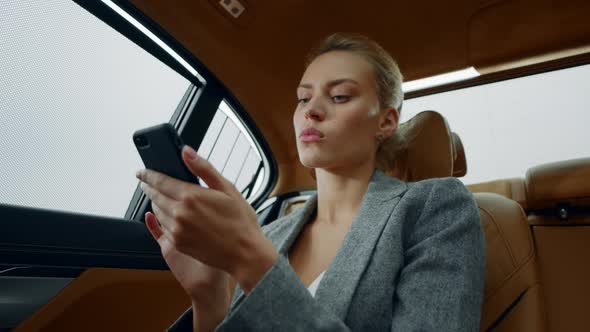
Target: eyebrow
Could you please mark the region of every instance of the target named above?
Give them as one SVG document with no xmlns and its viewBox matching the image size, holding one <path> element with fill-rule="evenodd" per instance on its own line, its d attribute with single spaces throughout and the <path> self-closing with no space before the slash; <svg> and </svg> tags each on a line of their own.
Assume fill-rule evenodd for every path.
<svg viewBox="0 0 590 332">
<path fill-rule="evenodd" d="M 332 87 L 343 83 L 352 83 L 356 85 L 358 85 L 358 82 L 352 79 L 344 78 L 342 79 L 338 79 L 330 81 L 327 84 L 328 87 Z M 313 85 L 305 83 L 307 84 L 301 84 L 297 87 L 300 88 L 304 88 L 311 89 Z"/>
</svg>

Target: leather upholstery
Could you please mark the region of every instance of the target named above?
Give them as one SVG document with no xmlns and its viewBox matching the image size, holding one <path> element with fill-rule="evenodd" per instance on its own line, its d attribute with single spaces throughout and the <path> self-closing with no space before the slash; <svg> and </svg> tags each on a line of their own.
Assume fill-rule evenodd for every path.
<svg viewBox="0 0 590 332">
<path fill-rule="evenodd" d="M 517 202 L 493 193 L 475 193 L 474 196 L 479 207 L 482 224 L 485 231 L 487 260 L 486 282 L 482 312 L 481 330 L 486 331 L 491 327 L 495 327 L 494 331 L 518 331 L 522 332 L 545 331 L 546 324 L 543 299 L 541 295 L 540 279 L 537 267 L 535 251 L 532 238 L 524 212 Z"/>
<path fill-rule="evenodd" d="M 162 331 L 174 321 L 180 312 L 190 306 L 190 300 L 180 285 L 169 271 L 135 270 L 104 268 L 92 268 L 87 270 L 75 279 L 44 306 L 39 309 L 30 317 L 11 331 L 16 332 L 76 332 L 80 331 L 89 332 L 120 331 Z"/>
<path fill-rule="evenodd" d="M 590 157 L 540 165 L 532 168 L 527 172 L 526 181 L 527 196 L 530 209 L 528 219 L 533 231 L 539 264 L 540 275 L 547 304 L 548 331 L 587 331 L 590 323 L 586 309 L 590 290 L 590 267 L 586 263 L 590 257 L 590 230 L 588 226 L 590 222 Z"/>
<path fill-rule="evenodd" d="M 528 170 L 526 176 L 526 187 L 528 207 L 532 209 L 554 208 L 557 204 L 569 204 L 573 206 L 590 206 L 590 158 L 582 158 L 545 164 L 534 167 Z"/>
<path fill-rule="evenodd" d="M 461 140 L 458 134 L 452 131 L 451 135 L 453 144 L 454 155 L 453 170 L 453 177 L 464 177 L 467 173 L 467 167 L 466 156 L 464 148 Z"/>
<path fill-rule="evenodd" d="M 525 183 L 523 178 L 509 178 L 507 179 L 503 179 L 480 183 L 467 185 L 467 188 L 472 192 L 489 192 L 497 194 L 513 200 L 519 203 L 524 210 L 528 209 L 527 202 Z"/>
<path fill-rule="evenodd" d="M 399 151 L 391 152 L 396 154 L 396 159 L 393 167 L 389 168 L 386 173 L 387 174 L 409 182 L 422 180 L 427 178 L 452 176 L 453 171 L 454 153 L 450 130 L 446 120 L 439 113 L 432 111 L 425 111 L 416 115 L 411 119 L 406 122 L 401 124 L 398 129 L 405 140 L 404 148 Z"/>
</svg>

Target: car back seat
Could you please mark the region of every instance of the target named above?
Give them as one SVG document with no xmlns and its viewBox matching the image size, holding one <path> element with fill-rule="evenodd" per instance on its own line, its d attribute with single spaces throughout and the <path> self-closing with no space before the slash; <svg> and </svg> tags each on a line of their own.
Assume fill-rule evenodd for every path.
<svg viewBox="0 0 590 332">
<path fill-rule="evenodd" d="M 536 254 L 531 234 L 525 214 L 520 205 L 514 201 L 494 193 L 473 193 L 479 208 L 486 241 L 487 267 L 481 325 L 481 331 L 516 332 L 540 332 L 546 330 L 546 317 Z"/>
<path fill-rule="evenodd" d="M 533 232 L 539 264 L 540 275 L 546 300 L 549 331 L 590 331 L 590 317 L 587 312 L 587 307 L 590 296 L 590 264 L 590 184 L 590 157 L 545 164 L 534 167 L 527 171 L 525 179 L 528 210 L 528 220 Z"/>
<path fill-rule="evenodd" d="M 450 129 L 447 122 L 443 116 L 434 111 L 425 111 L 419 113 L 409 120 L 401 124 L 398 129 L 405 141 L 405 146 L 400 151 L 395 151 L 396 155 L 395 160 L 392 164 L 382 166 L 388 169 L 387 174 L 408 182 L 417 181 L 429 178 L 451 176 L 453 172 L 454 155 L 455 155 Z"/>
<path fill-rule="evenodd" d="M 512 178 L 502 179 L 467 185 L 467 187 L 472 193 L 481 192 L 489 192 L 497 194 L 516 201 L 525 210 L 528 208 L 524 178 Z"/>
<path fill-rule="evenodd" d="M 453 171 L 452 175 L 455 177 L 464 177 L 467 173 L 467 166 L 466 157 L 463 145 L 461 140 L 458 134 L 452 131 L 452 141 L 454 156 L 453 167 Z"/>
<path fill-rule="evenodd" d="M 484 331 L 493 331 L 506 332 L 517 331 L 521 332 L 545 331 L 547 327 L 544 298 L 541 283 L 536 252 L 526 216 L 522 206 L 526 206 L 526 195 L 523 179 L 508 179 L 467 187 L 472 191 L 480 212 L 481 220 L 485 235 L 487 260 L 486 281 L 480 329 Z M 453 177 L 465 176 L 467 170 L 466 157 L 460 138 L 456 133 L 452 133 L 454 157 Z"/>
</svg>

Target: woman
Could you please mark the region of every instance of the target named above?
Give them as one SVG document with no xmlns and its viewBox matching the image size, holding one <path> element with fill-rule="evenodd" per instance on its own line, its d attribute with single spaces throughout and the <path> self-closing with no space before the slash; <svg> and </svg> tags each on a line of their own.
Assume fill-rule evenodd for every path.
<svg viewBox="0 0 590 332">
<path fill-rule="evenodd" d="M 171 327 L 170 331 L 208 330 L 343 331 L 352 330 L 395 331 L 478 331 L 484 278 L 484 246 L 478 211 L 471 195 L 457 179 L 449 178 L 406 183 L 385 175 L 375 167 L 384 163 L 382 149 L 390 150 L 401 144 L 396 132 L 403 95 L 399 70 L 392 58 L 377 44 L 363 37 L 337 34 L 328 37 L 314 53 L 297 89 L 298 104 L 293 117 L 300 162 L 315 171 L 318 192 L 303 208 L 260 229 L 253 210 L 235 188 L 189 147 L 183 148 L 183 157 L 190 170 L 208 184 L 209 190 L 146 170 L 138 172 L 144 190 L 151 199 L 154 213 L 146 213 L 146 224 L 158 243 L 171 270 L 192 300 L 192 307 Z"/>
</svg>

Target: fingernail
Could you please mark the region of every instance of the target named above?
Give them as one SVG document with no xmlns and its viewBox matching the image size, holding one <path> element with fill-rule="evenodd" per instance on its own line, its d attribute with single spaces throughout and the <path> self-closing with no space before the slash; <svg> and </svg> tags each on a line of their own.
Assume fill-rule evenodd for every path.
<svg viewBox="0 0 590 332">
<path fill-rule="evenodd" d="M 144 172 L 142 169 L 140 169 L 136 171 L 136 177 L 141 180 L 143 178 Z"/>
<path fill-rule="evenodd" d="M 192 159 L 197 159 L 198 156 L 197 155 L 196 151 L 194 149 L 187 145 L 185 145 L 186 152 L 189 158 Z"/>
</svg>

